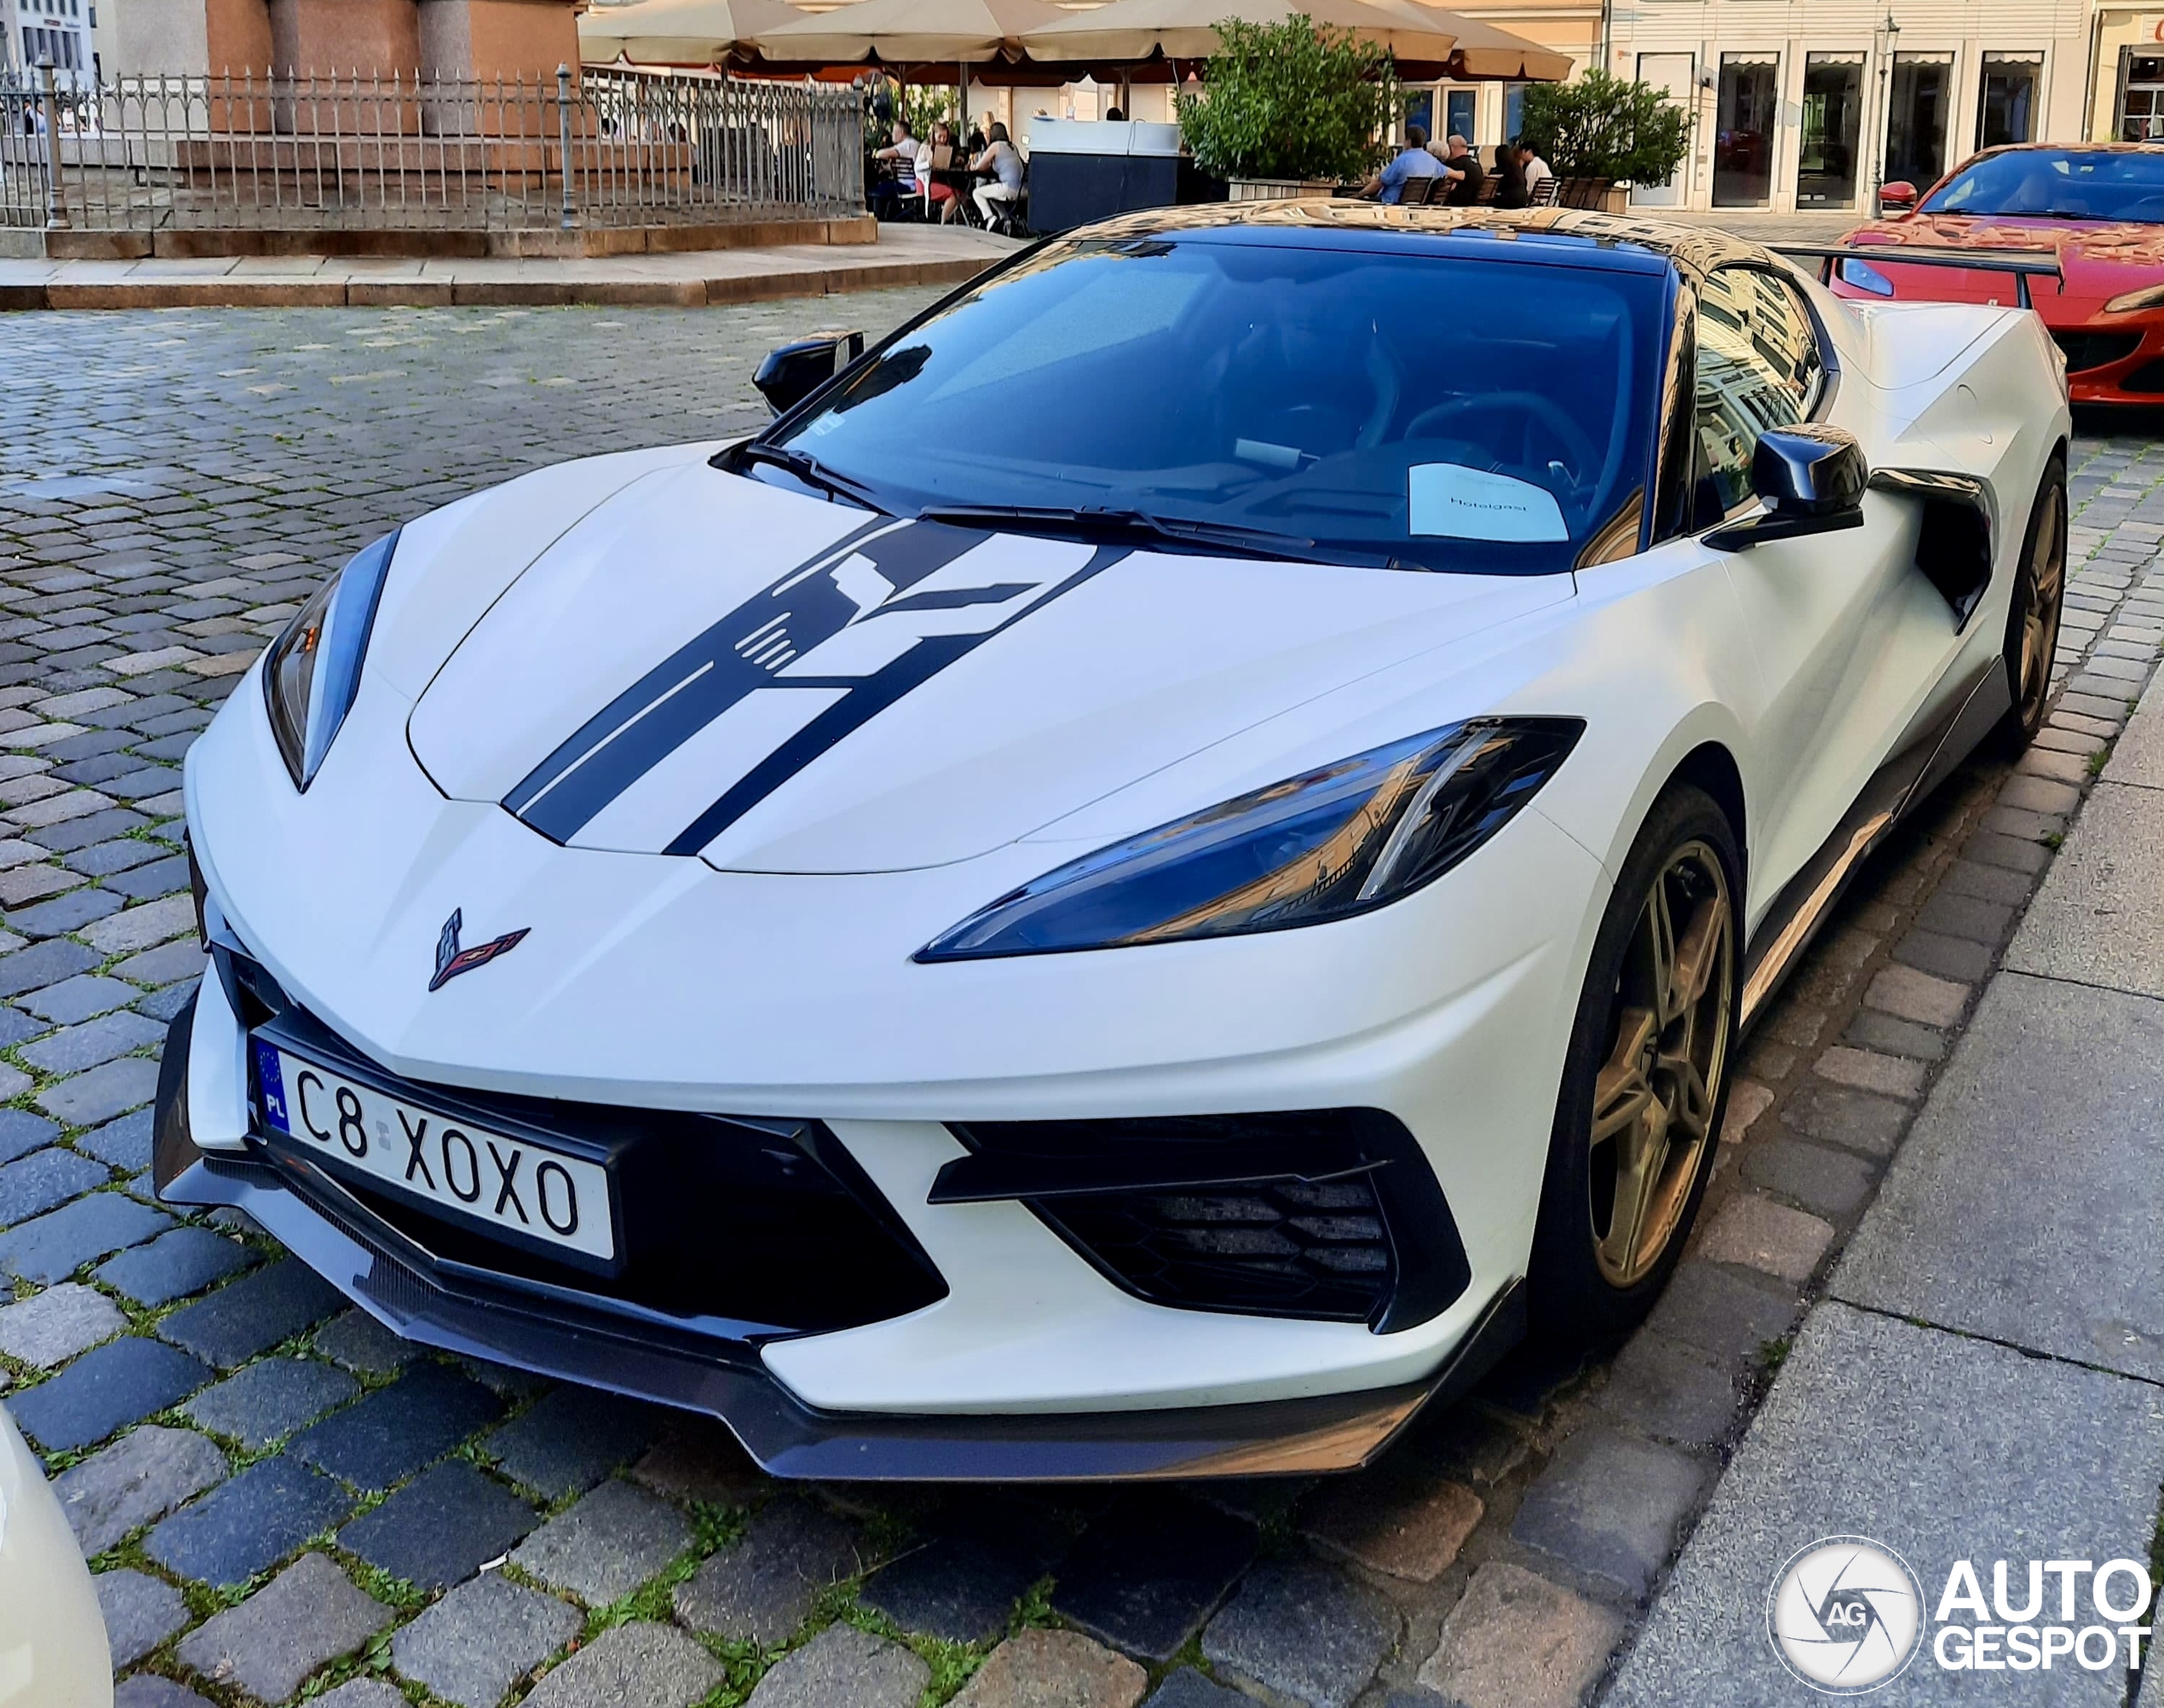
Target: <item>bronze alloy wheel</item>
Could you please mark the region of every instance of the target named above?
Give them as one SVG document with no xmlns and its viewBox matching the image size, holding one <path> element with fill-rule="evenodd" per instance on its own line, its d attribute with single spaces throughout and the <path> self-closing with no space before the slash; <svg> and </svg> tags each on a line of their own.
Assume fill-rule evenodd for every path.
<svg viewBox="0 0 2164 1708">
<path fill-rule="evenodd" d="M 1590 1131 L 1589 1196 L 1595 1261 L 1602 1278 L 1618 1289 L 1635 1285 L 1659 1264 L 1683 1227 L 1712 1129 L 1725 1067 L 1735 986 L 1735 923 L 1729 887 L 1721 858 L 1705 841 L 1693 840 L 1678 848 L 1649 889 L 1627 948 L 1611 1010 L 1611 1042 L 1595 1080 Z"/>
<path fill-rule="evenodd" d="M 2063 504 L 2047 497 L 2035 526 L 2018 590 L 2022 603 L 2016 714 L 2025 727 L 2032 730 L 2040 725 L 2061 621 L 2064 576 L 2065 520 Z"/>
</svg>

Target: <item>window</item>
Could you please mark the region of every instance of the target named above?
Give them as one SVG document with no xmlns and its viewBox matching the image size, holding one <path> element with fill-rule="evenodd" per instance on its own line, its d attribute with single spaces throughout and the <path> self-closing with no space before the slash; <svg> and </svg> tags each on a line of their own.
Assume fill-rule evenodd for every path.
<svg viewBox="0 0 2164 1708">
<path fill-rule="evenodd" d="M 1797 181 L 1798 208 L 1850 208 L 1856 199 L 1863 60 L 1862 53 L 1809 53 L 1805 68 Z"/>
<path fill-rule="evenodd" d="M 1984 148 L 2034 141 L 2035 116 L 2042 69 L 2041 55 L 1986 53 L 1983 60 L 1983 83 L 1977 126 L 1977 147 Z"/>
<path fill-rule="evenodd" d="M 1695 409 L 1699 452 L 1695 526 L 1709 526 L 1752 500 L 1751 463 L 1758 439 L 1766 429 L 1804 421 L 1817 403 L 1825 374 L 1814 328 L 1787 285 L 1769 273 L 1732 267 L 1710 274 L 1700 294 L 1696 332 Z"/>
<path fill-rule="evenodd" d="M 2120 141 L 2139 141 L 2153 140 L 2164 134 L 2164 55 L 2128 55 L 2124 66 L 2118 135 Z"/>
<path fill-rule="evenodd" d="M 1444 91 L 1446 127 L 1439 141 L 1452 135 L 1464 135 L 1470 143 L 1476 137 L 1476 92 L 1470 89 L 1451 89 Z"/>
<path fill-rule="evenodd" d="M 1528 85 L 1522 83 L 1509 83 L 1505 85 L 1503 140 L 1514 141 L 1522 134 L 1525 94 Z"/>
<path fill-rule="evenodd" d="M 1771 181 L 1771 158 L 1777 124 L 1777 60 L 1770 55 L 1724 54 L 1721 62 L 1717 109 L 1712 202 L 1718 207 L 1762 206 L 1768 201 Z"/>
<path fill-rule="evenodd" d="M 1944 171 L 1948 115 L 1954 68 L 1951 54 L 1896 54 L 1892 70 L 1884 181 L 1911 182 L 1920 190 L 1936 182 Z"/>
</svg>

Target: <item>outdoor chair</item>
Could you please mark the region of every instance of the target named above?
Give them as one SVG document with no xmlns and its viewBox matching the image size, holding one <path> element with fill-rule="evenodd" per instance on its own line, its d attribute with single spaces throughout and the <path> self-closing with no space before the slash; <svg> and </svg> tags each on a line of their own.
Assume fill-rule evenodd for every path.
<svg viewBox="0 0 2164 1708">
<path fill-rule="evenodd" d="M 1557 205 L 1563 187 L 1562 181 L 1553 175 L 1541 180 L 1532 190 L 1530 205 L 1536 207 L 1550 207 Z"/>
<path fill-rule="evenodd" d="M 1401 187 L 1401 205 L 1417 205 L 1425 204 L 1430 200 L 1434 187 L 1442 181 L 1436 176 L 1408 177 Z"/>
</svg>

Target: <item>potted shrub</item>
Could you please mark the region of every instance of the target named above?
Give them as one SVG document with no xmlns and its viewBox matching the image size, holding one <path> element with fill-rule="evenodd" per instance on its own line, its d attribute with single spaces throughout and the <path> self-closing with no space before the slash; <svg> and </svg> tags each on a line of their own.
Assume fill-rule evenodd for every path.
<svg viewBox="0 0 2164 1708">
<path fill-rule="evenodd" d="M 1689 118 L 1685 111 L 1667 102 L 1665 90 L 1591 68 L 1572 83 L 1534 83 L 1524 92 L 1523 135 L 1547 162 L 1559 181 L 1559 205 L 1622 209 L 1622 184 L 1660 184 L 1670 177 L 1688 152 Z"/>
<path fill-rule="evenodd" d="M 1258 25 L 1229 18 L 1217 25 L 1221 50 L 1207 60 L 1202 93 L 1180 96 L 1177 114 L 1184 139 L 1200 168 L 1227 181 L 1233 200 L 1327 193 L 1339 182 L 1363 178 L 1381 157 L 1381 143 L 1402 104 L 1388 51 L 1346 32 L 1320 28 L 1305 14 L 1296 14 L 1279 23 Z"/>
</svg>

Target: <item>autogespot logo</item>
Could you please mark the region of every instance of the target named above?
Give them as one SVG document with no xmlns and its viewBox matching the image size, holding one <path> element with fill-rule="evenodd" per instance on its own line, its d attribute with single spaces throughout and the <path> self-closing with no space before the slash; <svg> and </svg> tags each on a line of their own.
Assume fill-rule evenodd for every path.
<svg viewBox="0 0 2164 1708">
<path fill-rule="evenodd" d="M 1855 1695 L 1879 1689 L 1894 1678 L 1914 1659 L 1925 1632 L 1921 1584 L 1902 1558 L 1878 1543 L 1860 1537 L 1833 1537 L 1814 1542 L 1792 1557 L 1776 1577 L 1767 1602 L 1768 1632 L 1773 1648 L 1787 1668 L 1804 1683 L 1827 1694 Z"/>
</svg>

